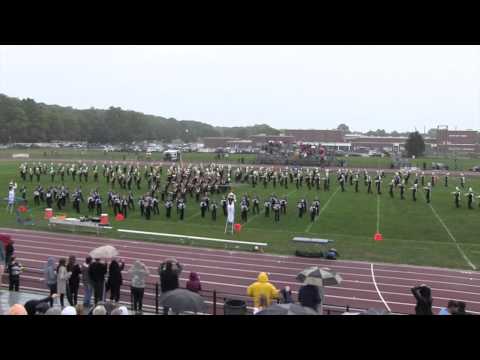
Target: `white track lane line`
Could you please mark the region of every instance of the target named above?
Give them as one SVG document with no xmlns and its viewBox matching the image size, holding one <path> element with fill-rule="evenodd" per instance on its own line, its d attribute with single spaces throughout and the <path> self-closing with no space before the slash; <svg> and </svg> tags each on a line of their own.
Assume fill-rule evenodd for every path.
<svg viewBox="0 0 480 360">
<path fill-rule="evenodd" d="M 371 263 L 371 274 L 373 282 L 374 285 L 379 296 L 381 300 L 384 304 L 386 308 L 390 313 L 391 311 L 391 310 L 389 306 L 385 300 L 384 299 L 380 291 L 376 282 L 374 272 L 373 263 Z"/>
<path fill-rule="evenodd" d="M 317 217 L 315 218 L 314 222 L 310 222 L 305 232 L 308 233 L 309 233 L 314 223 L 316 223 L 320 216 L 328 206 L 330 202 L 340 189 L 340 187 L 338 187 L 336 191 L 330 196 L 324 206 L 322 206 Z"/>
<path fill-rule="evenodd" d="M 454 242 L 457 249 L 466 262 L 473 270 L 477 270 L 476 266 L 469 259 L 461 248 L 456 239 L 451 232 L 444 222 L 440 217 L 434 208 L 430 203 L 429 205 L 434 214 L 438 220 L 442 225 L 452 240 Z"/>
</svg>

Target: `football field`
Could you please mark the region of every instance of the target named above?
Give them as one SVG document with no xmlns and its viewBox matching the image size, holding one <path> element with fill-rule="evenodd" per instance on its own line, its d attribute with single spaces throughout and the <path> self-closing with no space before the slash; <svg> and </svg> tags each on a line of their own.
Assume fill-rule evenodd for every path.
<svg viewBox="0 0 480 360">
<path fill-rule="evenodd" d="M 362 180 L 357 194 L 347 183 L 345 192 L 341 192 L 332 171 L 330 190 L 326 191 L 307 188 L 306 184 L 297 189 L 294 183 L 288 183 L 288 188 L 277 186 L 259 184 L 254 188 L 248 183 L 233 184 L 233 189 L 238 199 L 246 192 L 251 198 L 256 194 L 260 200 L 260 214 L 254 216 L 250 208 L 247 222 L 242 224 L 241 232 L 233 235 L 224 233 L 226 219 L 219 205 L 215 222 L 208 213 L 202 219 L 199 205 L 193 197 L 187 196 L 185 219 L 181 222 L 173 208 L 171 218 L 167 219 L 161 203 L 159 215 L 155 215 L 148 221 L 141 217 L 136 203 L 136 211 L 129 212 L 126 221 L 120 222 L 113 221 L 113 212 L 108 208 L 114 229 L 105 236 L 120 237 L 117 228 L 127 229 L 269 243 L 266 252 L 281 254 L 293 254 L 296 248 L 290 241 L 295 236 L 329 239 L 334 240 L 334 246 L 342 259 L 460 268 L 472 270 L 480 267 L 480 209 L 476 201 L 472 210 L 467 209 L 466 198 L 462 192 L 461 208 L 455 209 L 452 192 L 459 183 L 458 177 L 452 174 L 449 179 L 449 187 L 444 186 L 443 175 L 439 174 L 438 183 L 433 187 L 431 204 L 426 203 L 422 190 L 418 191 L 416 203 L 412 199 L 411 190 L 412 178 L 405 192 L 405 200 L 400 200 L 399 189 L 395 190 L 394 198 L 390 198 L 387 188 L 393 174 L 387 174 L 383 181 L 381 195 L 377 195 L 372 185 L 373 194 L 368 194 Z M 19 175 L 20 162 L 0 162 L 0 182 L 3 186 L 2 203 L 3 208 L 0 214 L 1 227 L 27 227 L 17 223 L 17 217 L 5 212 L 8 183 L 12 180 L 17 182 L 20 188 L 23 184 Z M 27 196 L 35 224 L 28 227 L 37 230 L 47 230 L 47 223 L 43 218 L 45 205 L 33 206 L 33 192 L 37 182 L 35 176 L 32 182 L 26 180 Z M 273 213 L 268 218 L 264 216 L 263 202 L 273 194 L 288 200 L 287 215 L 282 214 L 279 222 L 274 222 Z M 85 199 L 91 190 L 98 187 L 104 203 L 105 211 L 108 186 L 100 173 L 98 185 L 94 183 L 91 175 L 88 183 L 73 182 L 71 177 L 66 177 L 65 185 L 73 192 L 80 185 Z M 321 202 L 320 214 L 312 223 L 308 214 L 299 219 L 296 203 L 303 198 L 307 200 L 309 206 L 317 197 Z M 480 177 L 467 177 L 466 190 L 470 187 L 475 191 L 480 191 Z M 49 176 L 43 174 L 39 184 L 45 187 L 59 184 L 58 178 L 53 184 Z M 178 239 L 167 238 L 144 238 L 143 240 L 180 243 Z M 78 217 L 70 203 L 62 213 L 74 217 Z M 143 180 L 141 191 L 133 190 L 136 199 L 146 191 L 146 184 Z M 374 241 L 373 236 L 378 230 L 383 236 L 383 241 Z M 84 202 L 81 206 L 82 215 L 89 215 Z M 210 196 L 219 204 L 222 194 Z M 237 205 L 236 217 L 240 223 L 240 211 Z M 116 190 L 121 194 L 128 193 L 117 186 Z M 54 213 L 58 212 L 54 205 Z"/>
</svg>

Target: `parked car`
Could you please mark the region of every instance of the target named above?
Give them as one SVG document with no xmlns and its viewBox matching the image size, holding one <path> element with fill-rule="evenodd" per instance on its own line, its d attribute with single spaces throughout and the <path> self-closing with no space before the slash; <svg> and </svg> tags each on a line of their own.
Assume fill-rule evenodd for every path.
<svg viewBox="0 0 480 360">
<path fill-rule="evenodd" d="M 441 163 L 437 163 L 433 162 L 432 165 L 432 169 L 441 170 L 447 170 L 449 169 L 448 165 Z"/>
<path fill-rule="evenodd" d="M 480 172 L 480 164 L 479 166 L 475 166 L 468 170 L 475 172 Z"/>
</svg>

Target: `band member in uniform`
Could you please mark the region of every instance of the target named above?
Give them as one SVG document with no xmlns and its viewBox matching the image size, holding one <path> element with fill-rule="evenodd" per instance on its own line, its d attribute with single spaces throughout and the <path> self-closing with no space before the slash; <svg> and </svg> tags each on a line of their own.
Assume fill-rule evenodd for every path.
<svg viewBox="0 0 480 360">
<path fill-rule="evenodd" d="M 310 210 L 310 218 L 311 222 L 314 222 L 316 214 L 316 210 L 314 205 L 312 204 L 310 207 L 309 212 Z"/>
<path fill-rule="evenodd" d="M 285 199 L 281 199 L 280 202 L 280 207 L 281 213 L 286 214 L 287 206 L 287 200 Z"/>
<path fill-rule="evenodd" d="M 460 176 L 460 184 L 462 188 L 465 188 L 465 177 L 463 173 L 461 173 Z"/>
<path fill-rule="evenodd" d="M 454 200 L 456 208 L 459 208 L 460 206 L 460 199 L 461 193 L 459 187 L 456 187 L 455 191 L 451 193 L 454 195 Z"/>
<path fill-rule="evenodd" d="M 314 208 L 315 207 L 317 217 L 319 215 L 320 205 L 320 201 L 317 199 L 316 198 L 314 202 L 313 203 Z"/>
<path fill-rule="evenodd" d="M 159 201 L 155 195 L 152 200 L 153 212 L 154 214 L 159 215 Z"/>
<path fill-rule="evenodd" d="M 169 218 L 171 217 L 171 212 L 172 204 L 171 200 L 167 200 L 165 203 L 166 213 L 166 217 Z"/>
<path fill-rule="evenodd" d="M 227 217 L 228 213 L 227 215 L 227 198 L 226 200 L 225 198 L 221 200 L 221 204 L 223 211 L 225 217 Z"/>
<path fill-rule="evenodd" d="M 274 220 L 275 222 L 279 222 L 280 220 L 280 205 L 277 201 L 273 206 L 274 216 Z"/>
<path fill-rule="evenodd" d="M 299 211 L 299 218 L 302 218 L 303 214 L 303 203 L 304 202 L 300 201 L 297 203 L 297 207 Z"/>
<path fill-rule="evenodd" d="M 468 207 L 469 209 L 473 209 L 473 207 L 474 193 L 471 187 L 470 187 L 467 194 L 465 195 L 467 198 Z"/>
<path fill-rule="evenodd" d="M 404 200 L 404 197 L 405 183 L 403 179 L 399 186 L 400 188 L 400 199 L 403 200 Z"/>
<path fill-rule="evenodd" d="M 264 204 L 265 213 L 265 217 L 269 217 L 270 212 L 270 208 L 271 204 L 269 201 L 265 201 Z"/>
<path fill-rule="evenodd" d="M 371 189 L 372 181 L 371 177 L 369 174 L 367 177 L 367 192 L 368 194 L 372 194 L 373 193 Z"/>
<path fill-rule="evenodd" d="M 205 216 L 206 209 L 207 207 L 206 202 L 202 200 L 200 203 L 201 215 L 202 218 L 206 217 Z"/>
<path fill-rule="evenodd" d="M 185 208 L 185 204 L 181 199 L 178 205 L 179 209 L 179 212 L 180 220 L 183 220 L 184 218 Z"/>
<path fill-rule="evenodd" d="M 212 215 L 212 220 L 215 221 L 216 219 L 217 205 L 215 201 L 213 201 L 212 206 L 211 217 Z"/>
<path fill-rule="evenodd" d="M 389 193 L 391 198 L 395 197 L 394 196 L 394 194 L 393 190 L 395 181 L 393 178 L 389 185 Z"/>
<path fill-rule="evenodd" d="M 241 204 L 241 220 L 246 223 L 247 221 L 248 208 L 247 203 L 244 199 Z"/>
<path fill-rule="evenodd" d="M 426 193 L 426 199 L 427 203 L 430 203 L 431 201 L 431 192 L 432 188 L 430 182 L 429 182 L 425 188 L 424 186 L 424 189 Z"/>
<path fill-rule="evenodd" d="M 414 184 L 412 188 L 410 188 L 412 191 L 412 197 L 413 201 L 416 201 L 416 197 L 417 189 L 418 185 L 416 184 Z"/>
<path fill-rule="evenodd" d="M 355 184 L 355 192 L 358 193 L 359 178 L 359 174 L 357 172 L 355 175 L 355 180 L 354 178 Z"/>
<path fill-rule="evenodd" d="M 377 194 L 380 195 L 381 195 L 381 177 L 378 173 L 377 176 L 375 180 L 376 190 L 377 188 Z"/>
<path fill-rule="evenodd" d="M 121 201 L 122 213 L 125 219 L 127 218 L 128 201 L 126 197 L 124 196 Z"/>
<path fill-rule="evenodd" d="M 445 175 L 444 182 L 445 187 L 448 187 L 448 178 L 450 174 L 449 173 L 448 171 Z"/>
<path fill-rule="evenodd" d="M 253 214 L 258 214 L 259 212 L 259 200 L 257 196 L 256 195 L 253 199 Z"/>
</svg>

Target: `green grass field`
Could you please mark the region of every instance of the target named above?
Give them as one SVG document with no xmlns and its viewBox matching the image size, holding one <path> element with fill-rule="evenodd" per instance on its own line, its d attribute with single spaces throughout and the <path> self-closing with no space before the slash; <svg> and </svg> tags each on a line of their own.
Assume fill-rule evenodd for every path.
<svg viewBox="0 0 480 360">
<path fill-rule="evenodd" d="M 423 192 L 419 192 L 417 202 L 412 202 L 410 190 L 406 190 L 406 200 L 400 200 L 398 191 L 393 199 L 389 198 L 387 185 L 391 178 L 389 174 L 383 181 L 383 195 L 367 194 L 362 182 L 358 194 L 349 185 L 344 193 L 340 192 L 333 173 L 331 179 L 331 190 L 327 192 L 307 189 L 306 185 L 297 190 L 294 183 L 288 184 L 288 190 L 277 186 L 275 190 L 270 183 L 265 190 L 261 184 L 254 189 L 248 184 L 234 184 L 234 192 L 239 196 L 246 192 L 251 196 L 257 193 L 261 202 L 261 214 L 253 217 L 250 212 L 248 222 L 244 224 L 240 234 L 224 235 L 225 219 L 219 207 L 217 221 L 212 221 L 208 213 L 205 218 L 201 218 L 199 205 L 194 198 L 188 198 L 185 221 L 178 220 L 174 209 L 170 220 L 166 220 L 164 207 L 160 203 L 160 214 L 148 221 L 140 217 L 139 211 L 130 212 L 126 221 L 121 223 L 113 221 L 113 227 L 119 228 L 250 241 L 268 242 L 267 252 L 282 254 L 292 254 L 295 248 L 290 241 L 295 235 L 336 240 L 334 246 L 341 255 L 341 259 L 361 260 L 471 269 L 463 255 L 476 266 L 480 267 L 480 251 L 479 226 L 480 210 L 475 202 L 473 211 L 466 208 L 466 199 L 462 196 L 462 206 L 459 210 L 454 207 L 452 192 L 459 179 L 451 176 L 449 187 L 445 189 L 442 177 L 433 190 L 431 207 L 424 201 Z M 280 223 L 273 223 L 273 216 L 265 218 L 263 212 L 263 200 L 273 192 L 281 197 L 286 196 L 289 204 L 286 216 L 282 215 Z M 5 185 L 1 203 L 5 209 L 8 182 L 13 179 L 21 186 L 18 168 L 20 162 L 0 162 L 0 183 Z M 321 202 L 321 215 L 311 224 L 309 217 L 298 218 L 296 203 L 302 196 L 310 202 L 318 197 Z M 36 223 L 34 229 L 44 230 L 48 227 L 43 217 L 44 204 L 31 210 Z M 1 227 L 24 227 L 17 224 L 15 215 L 8 214 L 2 209 L 0 216 Z M 99 188 L 106 208 L 106 193 L 108 189 L 100 173 Z M 37 183 L 34 177 L 33 183 L 26 182 L 28 199 L 33 205 L 32 192 Z M 480 187 L 480 178 L 467 178 L 467 185 L 478 191 Z M 82 189 L 85 197 L 94 186 L 91 175 L 89 184 L 82 183 Z M 374 241 L 373 237 L 378 225 L 384 241 Z M 51 184 L 50 177 L 43 175 L 40 183 L 45 187 Z M 71 191 L 78 185 L 69 178 L 66 184 Z M 64 212 L 71 216 L 76 216 L 70 204 Z M 119 237 L 119 232 L 113 231 L 105 235 Z M 178 240 L 158 238 L 154 240 L 172 242 Z M 142 182 L 142 192 L 134 192 L 137 197 L 146 189 Z M 87 215 L 86 204 L 82 204 L 83 213 Z M 220 200 L 216 194 L 212 198 Z M 241 216 L 237 208 L 237 218 Z"/>
</svg>

